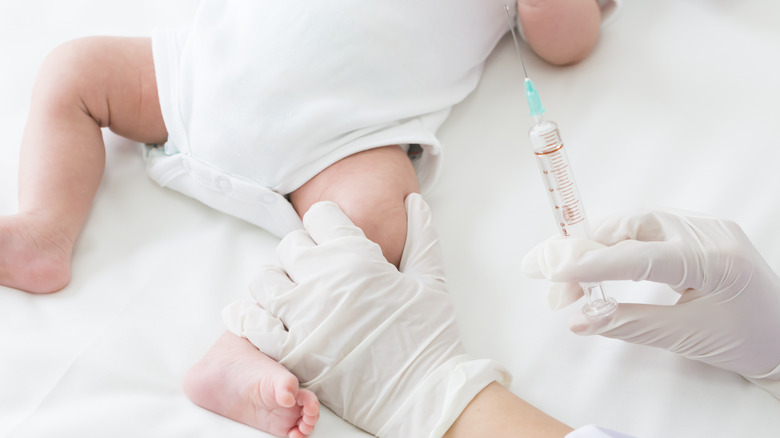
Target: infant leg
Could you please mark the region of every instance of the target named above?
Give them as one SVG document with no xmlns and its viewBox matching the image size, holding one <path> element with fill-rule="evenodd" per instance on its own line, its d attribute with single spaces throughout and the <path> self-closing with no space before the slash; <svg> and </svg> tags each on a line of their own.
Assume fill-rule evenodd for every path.
<svg viewBox="0 0 780 438">
<path fill-rule="evenodd" d="M 163 142 L 167 136 L 158 101 L 150 39 L 97 37 L 71 41 L 53 50 L 40 69 L 33 92 L 30 112 L 22 140 L 19 188 L 19 210 L 17 214 L 0 218 L 0 285 L 38 293 L 54 292 L 65 286 L 70 280 L 70 262 L 73 245 L 84 224 L 103 173 L 105 154 L 101 128 L 108 127 L 118 134 L 140 142 Z"/>
<path fill-rule="evenodd" d="M 367 150 L 347 157 L 325 169 L 298 189 L 290 194 L 290 199 L 299 215 L 303 216 L 312 204 L 326 200 L 335 202 L 356 225 L 361 228 L 369 239 L 379 244 L 386 259 L 398 267 L 405 243 L 407 228 L 407 219 L 404 201 L 408 194 L 419 191 L 416 174 L 404 150 L 398 145 Z"/>
</svg>

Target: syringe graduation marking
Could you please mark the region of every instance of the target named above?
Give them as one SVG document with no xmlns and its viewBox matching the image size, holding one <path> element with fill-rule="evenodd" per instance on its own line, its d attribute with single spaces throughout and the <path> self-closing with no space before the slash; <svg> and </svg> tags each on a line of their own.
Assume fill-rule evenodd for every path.
<svg viewBox="0 0 780 438">
<path fill-rule="evenodd" d="M 556 210 L 561 210 L 562 218 L 563 222 L 561 226 L 574 225 L 584 221 L 578 198 L 576 195 L 574 183 L 569 176 L 568 169 L 568 165 L 562 154 L 563 144 L 557 142 L 548 146 L 554 146 L 554 149 L 534 153 L 538 156 L 543 157 L 549 162 L 550 169 L 544 171 L 544 174 L 554 179 L 549 189 L 550 193 L 559 201 L 554 201 Z"/>
</svg>

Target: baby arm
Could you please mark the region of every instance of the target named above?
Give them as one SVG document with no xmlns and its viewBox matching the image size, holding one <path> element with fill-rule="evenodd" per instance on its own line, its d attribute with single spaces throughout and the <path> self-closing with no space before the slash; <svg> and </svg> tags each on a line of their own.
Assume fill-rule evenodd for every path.
<svg viewBox="0 0 780 438">
<path fill-rule="evenodd" d="M 518 0 L 518 18 L 527 41 L 536 54 L 545 60 L 553 64 L 562 65 L 576 63 L 587 57 L 592 50 L 599 36 L 601 23 L 601 13 L 596 0 Z"/>
</svg>

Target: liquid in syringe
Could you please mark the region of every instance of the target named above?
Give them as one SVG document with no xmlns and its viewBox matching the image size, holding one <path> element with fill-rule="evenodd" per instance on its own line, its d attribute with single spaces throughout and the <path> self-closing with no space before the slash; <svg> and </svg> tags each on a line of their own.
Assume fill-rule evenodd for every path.
<svg viewBox="0 0 780 438">
<path fill-rule="evenodd" d="M 529 130 L 529 134 L 534 154 L 544 182 L 557 224 L 562 235 L 588 237 L 587 223 L 583 204 L 575 183 L 571 167 L 556 123 L 536 118 L 535 123 Z"/>
</svg>

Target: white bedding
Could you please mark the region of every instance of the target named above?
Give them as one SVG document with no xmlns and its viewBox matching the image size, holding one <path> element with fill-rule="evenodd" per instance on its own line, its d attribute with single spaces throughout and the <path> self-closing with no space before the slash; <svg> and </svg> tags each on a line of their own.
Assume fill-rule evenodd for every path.
<svg viewBox="0 0 780 438">
<path fill-rule="evenodd" d="M 0 287 L 0 437 L 256 437 L 265 435 L 192 405 L 181 391 L 182 376 L 224 330 L 218 313 L 224 304 L 247 296 L 246 285 L 258 264 L 275 261 L 276 237 L 156 185 L 146 177 L 138 145 L 106 133 L 108 156 L 104 179 L 86 227 L 76 247 L 72 283 L 58 294 L 36 296 Z M 477 92 L 456 108 L 440 132 L 445 154 L 444 170 L 436 188 L 428 196 L 442 238 L 449 283 L 468 351 L 505 362 L 516 378 L 511 390 L 573 427 L 594 423 L 640 437 L 780 437 L 780 402 L 738 376 L 661 351 L 601 338 L 580 338 L 567 331 L 566 319 L 579 305 L 555 313 L 546 309 L 545 282 L 523 278 L 517 270 L 523 255 L 535 244 L 556 231 L 526 135 L 530 122 L 523 97 L 520 65 L 510 39 L 504 38 L 489 62 Z M 551 118 L 559 123 L 591 220 L 634 206 L 666 206 L 709 213 L 738 221 L 773 267 L 780 268 L 780 171 L 780 3 L 763 0 L 625 1 L 619 17 L 605 29 L 593 55 L 576 66 L 561 68 L 546 65 L 524 48 L 526 64 Z M 196 1 L 31 0 L 0 3 L 0 215 L 16 210 L 19 147 L 35 73 L 44 56 L 59 43 L 81 35 L 148 35 L 154 26 L 188 23 Z M 661 285 L 608 282 L 607 290 L 621 301 L 674 302 L 674 295 Z M 359 437 L 365 434 L 325 411 L 314 437 Z"/>
</svg>

